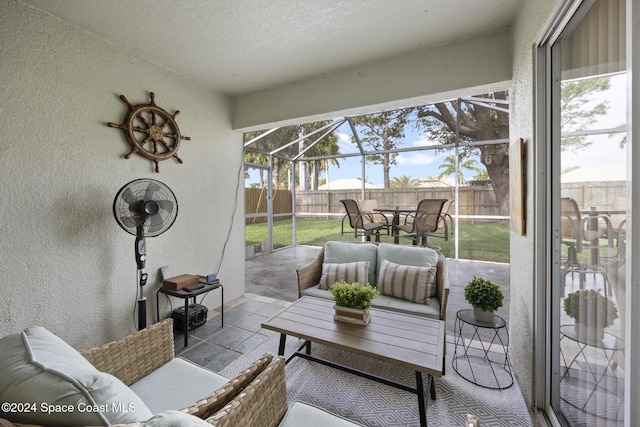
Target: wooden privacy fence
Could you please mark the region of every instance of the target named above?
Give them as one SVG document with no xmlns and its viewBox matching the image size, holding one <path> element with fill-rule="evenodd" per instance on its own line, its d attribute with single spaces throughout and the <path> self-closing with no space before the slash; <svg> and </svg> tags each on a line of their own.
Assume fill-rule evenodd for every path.
<svg viewBox="0 0 640 427">
<path fill-rule="evenodd" d="M 410 209 L 415 208 L 421 199 L 444 199 L 451 200 L 455 198 L 454 188 L 413 188 L 411 189 L 371 189 L 365 191 L 365 199 L 376 199 L 380 208 L 390 208 L 397 207 Z M 333 213 L 344 214 L 344 207 L 339 200 L 346 199 L 362 199 L 361 190 L 331 190 L 329 191 L 296 191 L 296 209 L 299 216 L 320 216 L 327 213 Z M 489 216 L 500 215 L 493 190 L 489 187 L 481 186 L 460 187 L 458 195 L 459 215 L 476 215 Z M 453 216 L 456 207 L 452 204 L 448 211 Z"/>
<path fill-rule="evenodd" d="M 335 190 L 313 191 L 296 191 L 296 215 L 303 217 L 328 217 L 342 215 L 346 212 L 340 200 L 345 199 L 362 199 L 361 190 Z M 398 206 L 402 208 L 415 208 L 420 200 L 428 198 L 442 198 L 453 201 L 455 194 L 453 188 L 433 188 L 389 189 L 374 189 L 366 190 L 365 199 L 376 199 L 380 208 L 390 208 Z M 494 216 L 499 215 L 498 205 L 495 200 L 494 192 L 490 186 L 460 187 L 458 197 L 460 215 L 481 216 Z M 266 191 L 258 188 L 245 188 L 245 207 L 246 223 L 251 224 L 266 221 Z M 274 193 L 273 206 L 274 215 L 291 213 L 291 204 L 292 198 L 291 191 L 281 189 Z M 456 212 L 453 203 L 448 211 L 452 215 Z M 275 220 L 291 217 L 287 215 L 274 217 Z"/>
<path fill-rule="evenodd" d="M 245 223 L 248 224 L 258 223 L 267 221 L 266 215 L 267 209 L 267 190 L 258 188 L 245 188 Z M 291 214 L 292 200 L 292 192 L 289 190 L 280 190 L 274 191 L 273 202 L 273 211 L 274 215 L 285 214 Z M 274 220 L 291 218 L 288 216 L 279 216 L 274 218 Z"/>
<path fill-rule="evenodd" d="M 336 216 L 345 214 L 344 207 L 339 201 L 343 199 L 362 199 L 361 190 L 316 190 L 296 191 L 296 212 L 298 216 L 319 217 Z M 606 182 L 562 183 L 562 196 L 575 198 L 582 210 L 594 205 L 600 208 L 611 207 L 620 199 L 626 197 L 626 183 L 622 181 Z M 437 187 L 421 188 L 404 189 L 366 189 L 364 198 L 377 200 L 381 208 L 415 208 L 419 200 L 427 198 L 443 198 L 452 201 L 455 197 L 454 188 L 441 188 Z M 489 186 L 470 185 L 459 188 L 458 197 L 459 214 L 464 218 L 468 216 L 500 216 L 493 189 Z M 245 211 L 247 224 L 266 221 L 266 191 L 258 188 L 245 188 Z M 274 193 L 274 210 L 275 220 L 289 218 L 291 211 L 292 195 L 290 190 L 279 190 Z M 452 216 L 455 212 L 455 207 L 453 203 L 448 211 Z"/>
<path fill-rule="evenodd" d="M 570 197 L 575 199 L 580 209 L 587 209 L 591 207 L 596 207 L 600 209 L 609 208 L 614 208 L 617 201 L 626 198 L 626 181 L 601 181 L 599 182 L 580 182 L 562 183 L 561 193 L 563 197 Z"/>
</svg>

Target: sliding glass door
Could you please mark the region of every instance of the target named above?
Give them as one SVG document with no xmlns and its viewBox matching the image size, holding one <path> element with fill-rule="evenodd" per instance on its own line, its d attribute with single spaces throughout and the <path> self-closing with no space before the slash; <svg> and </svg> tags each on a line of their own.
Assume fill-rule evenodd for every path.
<svg viewBox="0 0 640 427">
<path fill-rule="evenodd" d="M 632 187 L 628 180 L 627 165 L 631 142 L 627 138 L 627 80 L 625 60 L 625 0 L 596 0 L 583 3 L 574 13 L 558 38 L 551 47 L 551 138 L 549 146 L 552 175 L 550 206 L 551 212 L 551 264 L 554 270 L 551 276 L 550 363 L 550 405 L 563 426 L 624 426 L 625 380 L 625 306 L 627 250 L 627 216 L 630 210 L 628 192 Z"/>
</svg>

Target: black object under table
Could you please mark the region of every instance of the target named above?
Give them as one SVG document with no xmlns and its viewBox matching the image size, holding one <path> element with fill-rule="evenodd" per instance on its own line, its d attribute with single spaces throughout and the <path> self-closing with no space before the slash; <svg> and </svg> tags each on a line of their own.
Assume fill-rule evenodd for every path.
<svg viewBox="0 0 640 427">
<path fill-rule="evenodd" d="M 188 347 L 188 336 L 189 314 L 189 303 L 191 298 L 193 298 L 193 303 L 196 303 L 196 296 L 204 294 L 216 289 L 221 289 L 221 326 L 224 326 L 223 308 L 224 302 L 224 293 L 223 286 L 218 280 L 210 283 L 204 283 L 202 288 L 190 291 L 180 290 L 171 290 L 160 287 L 157 292 L 156 299 L 157 317 L 159 322 L 159 294 L 161 293 L 175 297 L 184 299 L 184 323 L 185 327 L 184 346 Z"/>
</svg>

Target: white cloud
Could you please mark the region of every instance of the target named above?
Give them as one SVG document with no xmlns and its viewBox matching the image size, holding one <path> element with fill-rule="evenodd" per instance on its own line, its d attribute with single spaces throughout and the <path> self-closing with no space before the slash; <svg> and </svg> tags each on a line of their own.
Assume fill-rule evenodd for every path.
<svg viewBox="0 0 640 427">
<path fill-rule="evenodd" d="M 429 151 L 428 153 L 422 152 L 409 152 L 401 153 L 397 156 L 396 161 L 399 166 L 429 165 L 439 160 L 441 156 L 433 156 L 434 151 Z"/>
<path fill-rule="evenodd" d="M 437 145 L 437 143 L 428 139 L 427 139 L 426 135 L 422 134 L 423 135 L 420 135 L 419 139 L 414 141 L 410 143 L 410 146 L 414 147 L 431 146 Z"/>
<path fill-rule="evenodd" d="M 351 143 L 351 135 L 346 133 L 335 133 L 338 139 L 337 143 L 340 153 L 351 153 L 358 150 L 357 149 L 356 145 Z"/>
<path fill-rule="evenodd" d="M 335 135 L 337 136 L 339 144 L 340 143 L 350 143 L 351 135 L 344 133 L 336 133 Z"/>
</svg>

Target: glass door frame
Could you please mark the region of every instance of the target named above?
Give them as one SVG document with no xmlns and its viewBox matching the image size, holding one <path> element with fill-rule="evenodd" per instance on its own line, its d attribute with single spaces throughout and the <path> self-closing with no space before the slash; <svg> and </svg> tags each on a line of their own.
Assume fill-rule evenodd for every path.
<svg viewBox="0 0 640 427">
<path fill-rule="evenodd" d="M 552 107 L 559 104 L 559 99 L 552 99 L 554 77 L 559 75 L 559 70 L 553 69 L 558 62 L 552 47 L 566 29 L 570 20 L 579 8 L 590 5 L 594 0 L 565 0 L 558 4 L 545 29 L 534 46 L 534 92 L 535 110 L 534 131 L 536 143 L 534 150 L 534 187 L 535 249 L 534 253 L 536 301 L 535 340 L 535 394 L 536 404 L 551 425 L 561 425 L 551 405 L 553 379 L 559 375 L 559 362 L 555 361 L 551 351 L 559 340 L 559 328 L 553 328 L 554 313 L 560 313 L 559 301 L 550 290 L 549 283 L 559 283 L 559 230 L 552 228 L 558 221 L 551 221 L 559 216 L 559 207 L 551 201 L 559 197 L 559 187 L 552 178 L 559 173 L 559 148 L 555 151 L 551 141 L 559 141 L 559 114 Z M 640 228 L 632 225 L 640 223 L 640 177 L 640 173 L 640 159 L 639 139 L 640 131 L 640 5 L 634 5 L 635 0 L 626 0 L 626 34 L 628 153 L 627 191 L 629 211 L 627 217 L 628 231 L 627 257 L 626 274 L 625 365 L 628 371 L 625 376 L 624 426 L 640 425 L 640 405 L 635 404 L 640 398 L 640 340 L 637 335 L 640 327 L 640 264 L 636 262 L 640 255 Z M 558 135 L 552 134 L 553 129 L 558 129 Z"/>
</svg>

